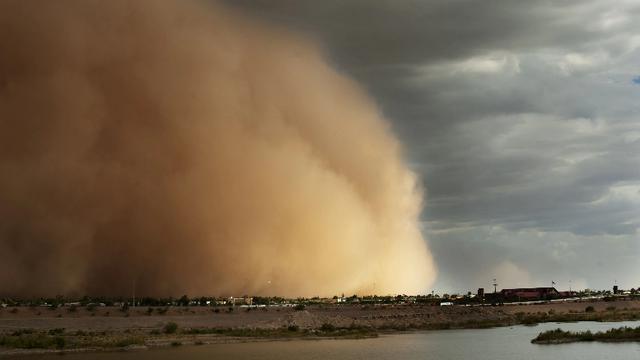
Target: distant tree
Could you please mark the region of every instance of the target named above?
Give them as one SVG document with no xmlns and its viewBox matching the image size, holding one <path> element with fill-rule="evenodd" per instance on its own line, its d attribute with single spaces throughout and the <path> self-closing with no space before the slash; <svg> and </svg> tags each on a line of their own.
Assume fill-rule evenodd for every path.
<svg viewBox="0 0 640 360">
<path fill-rule="evenodd" d="M 178 301 L 178 305 L 183 306 L 188 306 L 190 301 L 190 299 L 186 296 L 188 295 L 183 295 Z"/>
</svg>

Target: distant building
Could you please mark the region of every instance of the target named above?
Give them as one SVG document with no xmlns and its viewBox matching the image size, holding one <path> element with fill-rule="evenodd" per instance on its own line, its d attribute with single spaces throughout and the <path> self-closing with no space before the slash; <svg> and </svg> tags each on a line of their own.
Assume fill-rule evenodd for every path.
<svg viewBox="0 0 640 360">
<path fill-rule="evenodd" d="M 504 289 L 500 291 L 499 295 L 503 300 L 512 301 L 524 301 L 545 300 L 552 299 L 560 297 L 560 293 L 553 287 L 537 287 L 535 288 L 522 288 Z"/>
<path fill-rule="evenodd" d="M 574 297 L 578 294 L 574 291 L 560 291 L 559 293 L 559 297 L 562 298 L 567 298 Z"/>
<path fill-rule="evenodd" d="M 233 305 L 252 305 L 253 301 L 253 297 L 229 297 L 228 302 L 228 304 Z"/>
<path fill-rule="evenodd" d="M 479 299 L 483 299 L 484 297 L 484 288 L 478 288 L 477 295 L 477 296 Z"/>
</svg>

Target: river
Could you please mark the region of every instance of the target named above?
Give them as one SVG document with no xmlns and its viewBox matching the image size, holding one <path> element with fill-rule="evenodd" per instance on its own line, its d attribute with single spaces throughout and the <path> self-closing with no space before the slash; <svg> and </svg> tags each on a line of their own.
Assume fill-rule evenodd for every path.
<svg viewBox="0 0 640 360">
<path fill-rule="evenodd" d="M 580 360 L 592 359 L 608 360 L 640 359 L 640 343 L 577 343 L 557 345 L 537 345 L 529 343 L 539 332 L 551 329 L 600 331 L 623 326 L 640 326 L 640 321 L 628 322 L 603 323 L 591 322 L 565 323 L 550 323 L 533 326 L 517 326 L 487 329 L 429 331 L 387 335 L 376 338 L 357 340 L 307 340 L 260 342 L 193 346 L 145 351 L 83 354 L 68 354 L 63 359 L 70 360 L 166 360 L 172 359 L 199 360 L 227 359 L 242 360 L 266 359 L 291 360 L 307 359 L 358 360 L 396 359 L 401 360 L 455 360 L 460 359 L 483 360 L 543 360 L 547 359 Z M 60 359 L 59 355 L 47 355 L 43 356 L 30 356 L 29 359 L 47 360 Z"/>
</svg>

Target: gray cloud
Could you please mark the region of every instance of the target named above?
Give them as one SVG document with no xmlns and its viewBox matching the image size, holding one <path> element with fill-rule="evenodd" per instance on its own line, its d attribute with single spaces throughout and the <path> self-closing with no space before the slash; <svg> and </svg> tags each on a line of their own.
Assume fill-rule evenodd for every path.
<svg viewBox="0 0 640 360">
<path fill-rule="evenodd" d="M 563 277 L 565 288 L 570 278 L 582 286 L 609 287 L 616 278 L 622 286 L 640 286 L 637 275 L 640 261 L 640 111 L 637 65 L 640 61 L 640 4 L 634 1 L 464 1 L 245 1 L 232 1 L 262 17 L 300 30 L 322 44 L 337 66 L 367 87 L 401 136 L 414 169 L 421 174 L 428 194 L 422 218 L 441 271 L 437 287 L 447 290 L 470 289 L 484 284 L 494 276 L 516 276 L 508 284 L 544 285 L 553 277 Z"/>
</svg>

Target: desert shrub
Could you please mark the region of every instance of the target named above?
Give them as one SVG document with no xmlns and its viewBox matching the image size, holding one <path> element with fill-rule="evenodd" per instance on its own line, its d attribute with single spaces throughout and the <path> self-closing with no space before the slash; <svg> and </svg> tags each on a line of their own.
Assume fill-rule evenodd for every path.
<svg viewBox="0 0 640 360">
<path fill-rule="evenodd" d="M 287 330 L 293 332 L 297 332 L 299 330 L 299 326 L 297 325 L 289 325 L 287 328 Z"/>
<path fill-rule="evenodd" d="M 172 334 L 176 332 L 178 328 L 178 325 L 174 322 L 169 322 L 164 326 L 163 330 L 165 334 Z"/>
<path fill-rule="evenodd" d="M 165 313 L 169 310 L 168 309 L 167 307 L 163 308 L 160 308 L 156 309 L 156 310 L 158 314 L 162 315 L 167 314 Z"/>
<path fill-rule="evenodd" d="M 49 335 L 61 335 L 65 332 L 65 328 L 53 328 L 55 329 L 50 329 L 48 332 Z"/>
<path fill-rule="evenodd" d="M 332 324 L 328 323 L 324 323 L 319 329 L 325 332 L 331 332 L 336 330 L 335 326 Z"/>
<path fill-rule="evenodd" d="M 298 311 L 302 311 L 306 308 L 304 304 L 297 304 L 296 306 L 295 304 L 294 310 Z"/>
<path fill-rule="evenodd" d="M 13 331 L 11 334 L 11 336 L 16 336 L 27 335 L 35 333 L 35 330 L 33 329 L 18 329 L 20 330 Z"/>
<path fill-rule="evenodd" d="M 64 338 L 59 336 L 52 337 L 41 333 L 39 334 L 28 334 L 17 336 L 0 336 L 0 347 L 28 349 L 41 348 L 56 348 L 61 349 L 66 346 L 66 342 Z"/>
<path fill-rule="evenodd" d="M 137 337 L 126 337 L 124 338 L 119 339 L 113 344 L 117 347 L 125 347 L 133 345 L 139 345 L 144 343 L 144 342 L 141 338 Z"/>
<path fill-rule="evenodd" d="M 595 312 L 595 308 L 592 306 L 588 306 L 585 308 L 585 312 L 587 313 L 591 313 Z"/>
</svg>

